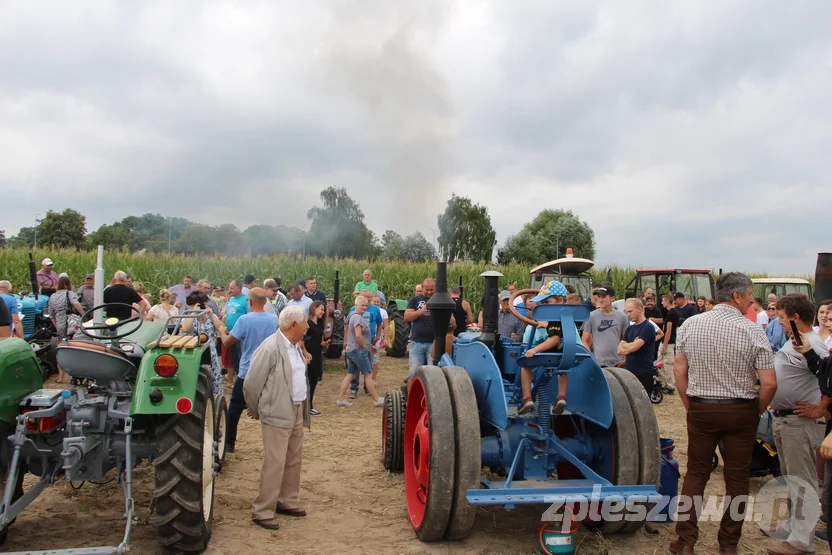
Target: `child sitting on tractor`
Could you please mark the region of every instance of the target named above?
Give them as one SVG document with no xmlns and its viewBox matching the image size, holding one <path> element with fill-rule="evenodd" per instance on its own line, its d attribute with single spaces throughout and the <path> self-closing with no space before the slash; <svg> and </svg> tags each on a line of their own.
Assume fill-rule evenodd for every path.
<svg viewBox="0 0 832 555">
<path fill-rule="evenodd" d="M 555 322 L 538 322 L 538 329 L 545 329 L 548 337 L 545 341 L 527 350 L 523 356 L 528 357 L 544 352 L 556 352 L 562 350 L 563 333 L 561 322 Z M 548 304 L 565 304 L 568 293 L 566 288 L 561 282 L 554 280 L 545 284 L 538 295 L 530 300 L 535 303 Z M 535 407 L 531 394 L 532 372 L 530 368 L 521 368 L 521 384 L 523 399 L 521 405 L 518 410 L 518 414 L 524 414 L 533 411 Z M 558 378 L 558 394 L 556 403 L 551 407 L 552 414 L 562 414 L 567 405 L 566 394 L 568 383 L 568 375 L 562 373 Z"/>
</svg>

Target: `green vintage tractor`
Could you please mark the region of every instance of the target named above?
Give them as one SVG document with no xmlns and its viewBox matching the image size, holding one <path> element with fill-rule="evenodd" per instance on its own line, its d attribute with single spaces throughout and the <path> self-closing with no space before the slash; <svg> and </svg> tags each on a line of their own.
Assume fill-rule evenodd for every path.
<svg viewBox="0 0 832 555">
<path fill-rule="evenodd" d="M 166 335 L 167 325 L 207 314 L 203 310 L 173 317 L 163 324 L 144 321 L 132 306 L 122 305 L 134 311 L 126 320 L 98 317 L 82 331 L 84 337 L 60 342 L 57 348 L 57 362 L 72 381 L 68 389 L 43 389 L 43 373 L 29 343 L 16 338 L 0 339 L 0 481 L 4 482 L 0 515 L 0 543 L 4 542 L 14 520 L 45 488 L 62 478 L 72 483 L 100 480 L 112 472 L 123 488 L 126 523 L 122 542 L 116 547 L 85 548 L 72 553 L 124 553 L 129 550 L 131 528 L 135 515 L 133 496 L 133 469 L 143 461 L 152 462 L 155 469 L 155 515 L 158 541 L 164 553 L 197 553 L 205 550 L 211 536 L 215 477 L 222 468 L 227 408 L 224 396 L 212 394 L 211 354 L 207 335 Z M 28 473 L 39 479 L 25 492 L 23 478 Z M 83 316 L 113 308 L 113 304 L 97 306 Z"/>
<path fill-rule="evenodd" d="M 388 356 L 400 358 L 408 355 L 407 350 L 410 334 L 410 325 L 404 319 L 404 314 L 407 308 L 408 300 L 400 299 L 390 299 L 387 305 L 387 311 L 390 322 L 390 340 L 385 352 Z"/>
</svg>

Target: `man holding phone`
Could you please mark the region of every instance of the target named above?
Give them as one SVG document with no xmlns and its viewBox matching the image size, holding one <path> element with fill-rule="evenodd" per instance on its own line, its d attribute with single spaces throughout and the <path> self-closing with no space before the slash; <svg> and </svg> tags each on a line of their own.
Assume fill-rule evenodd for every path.
<svg viewBox="0 0 832 555">
<path fill-rule="evenodd" d="M 824 342 L 811 328 L 815 310 L 810 300 L 803 294 L 788 294 L 776 302 L 777 316 L 790 340 L 775 354 L 775 369 L 778 388 L 770 404 L 774 414 L 773 433 L 783 475 L 803 480 L 817 494 L 818 477 L 816 467 L 816 451 L 823 441 L 827 408 L 831 399 L 822 396 L 817 378 L 810 370 L 806 358 L 796 350 L 805 340 L 820 357 L 828 353 Z M 774 537 L 785 541 L 768 550 L 776 555 L 800 555 L 806 553 L 814 553 L 814 529 L 816 521 L 799 511 L 792 511 L 791 517 L 769 533 Z M 807 502 L 800 491 L 790 491 L 789 496 L 793 508 Z"/>
</svg>

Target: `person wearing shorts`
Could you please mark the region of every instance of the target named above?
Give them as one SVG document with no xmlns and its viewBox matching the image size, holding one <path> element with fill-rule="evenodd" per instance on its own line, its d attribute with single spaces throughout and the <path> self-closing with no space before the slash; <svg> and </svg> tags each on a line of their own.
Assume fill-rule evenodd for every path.
<svg viewBox="0 0 832 555">
<path fill-rule="evenodd" d="M 364 375 L 365 384 L 376 406 L 383 406 L 385 400 L 377 395 L 373 378 L 370 357 L 372 342 L 369 323 L 363 318 L 369 304 L 367 297 L 360 295 L 355 300 L 355 311 L 350 314 L 345 324 L 346 331 L 345 338 L 345 347 L 347 363 L 347 374 L 341 384 L 336 402 L 336 406 L 349 407 L 353 404 L 346 399 L 347 392 L 354 377 L 360 374 Z"/>
</svg>

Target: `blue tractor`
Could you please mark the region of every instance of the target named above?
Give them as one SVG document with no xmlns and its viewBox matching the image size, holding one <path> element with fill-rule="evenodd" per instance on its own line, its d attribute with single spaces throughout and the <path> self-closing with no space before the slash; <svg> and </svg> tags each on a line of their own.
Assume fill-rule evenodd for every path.
<svg viewBox="0 0 832 555">
<path fill-rule="evenodd" d="M 45 378 L 57 370 L 56 349 L 58 341 L 56 331 L 48 313 L 48 303 L 49 297 L 40 293 L 36 275 L 36 268 L 33 256 L 29 252 L 29 267 L 32 292 L 27 294 L 14 295 L 18 302 L 19 310 L 22 321 L 24 339 L 29 343 L 40 362 Z"/>
<path fill-rule="evenodd" d="M 510 510 L 521 504 L 535 504 L 556 511 L 568 510 L 592 530 L 605 534 L 635 532 L 647 522 L 649 509 L 661 499 L 658 490 L 661 468 L 660 442 L 657 421 L 647 392 L 630 372 L 616 368 L 601 368 L 580 342 L 575 323 L 588 319 L 589 309 L 581 305 L 539 305 L 531 315 L 514 314 L 535 327 L 539 321 L 561 321 L 563 332 L 563 351 L 523 356 L 529 346 L 496 335 L 499 272 L 485 272 L 484 323 L 482 332 L 463 332 L 455 341 L 452 355 L 444 352 L 444 333 L 435 343 L 434 365 L 419 367 L 409 390 L 387 392 L 383 422 L 383 464 L 389 471 L 403 470 L 408 513 L 413 528 L 421 541 L 456 540 L 464 538 L 472 531 L 477 505 L 501 505 Z M 436 293 L 428 303 L 436 330 L 446 330 L 454 304 L 447 293 L 446 267 L 439 262 Z M 520 368 L 532 368 L 536 412 L 519 415 L 517 409 L 521 401 Z M 551 401 L 557 398 L 557 375 L 567 374 L 570 380 L 567 411 L 557 417 L 550 413 Z M 537 291 L 519 290 L 515 296 Z"/>
</svg>

